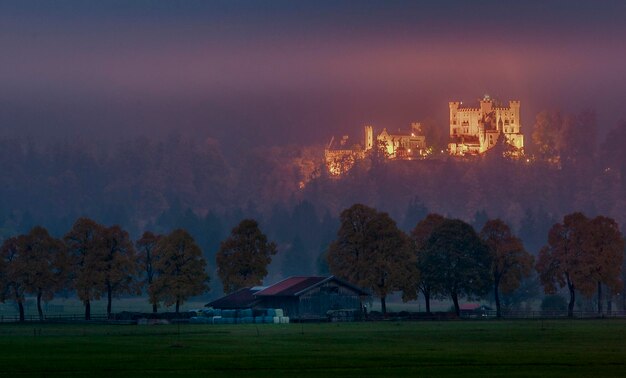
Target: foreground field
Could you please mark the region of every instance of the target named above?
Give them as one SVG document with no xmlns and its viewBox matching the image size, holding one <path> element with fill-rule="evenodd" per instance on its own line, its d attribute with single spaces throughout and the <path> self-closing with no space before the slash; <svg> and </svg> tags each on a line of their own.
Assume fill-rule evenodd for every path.
<svg viewBox="0 0 626 378">
<path fill-rule="evenodd" d="M 626 367 L 626 320 L 602 320 L 402 322 L 366 323 L 259 325 L 218 325 L 144 326 L 0 324 L 0 375 L 16 377 L 29 376 L 133 376 L 266 376 L 331 376 L 352 377 L 375 376 L 530 376 L 624 376 Z"/>
</svg>

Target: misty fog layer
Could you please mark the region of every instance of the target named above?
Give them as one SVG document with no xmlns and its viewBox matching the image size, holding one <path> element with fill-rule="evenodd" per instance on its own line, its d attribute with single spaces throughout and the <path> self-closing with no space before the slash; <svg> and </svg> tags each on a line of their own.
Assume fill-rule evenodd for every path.
<svg viewBox="0 0 626 378">
<path fill-rule="evenodd" d="M 43 1 L 3 2 L 0 7 L 0 134 L 47 138 L 83 137 L 112 140 L 146 134 L 164 137 L 174 130 L 217 139 L 228 156 L 252 147 L 294 144 L 327 143 L 332 134 L 356 133 L 365 122 L 393 130 L 413 122 L 432 119 L 445 128 L 448 100 L 471 102 L 487 93 L 497 98 L 522 100 L 522 125 L 529 128 L 535 114 L 543 109 L 558 108 L 573 112 L 586 108 L 596 109 L 603 133 L 625 116 L 622 99 L 626 97 L 626 50 L 622 49 L 626 31 L 621 15 L 626 12 L 623 2 L 558 1 L 543 3 L 485 1 L 471 4 L 451 0 L 427 4 L 408 2 L 336 2 L 332 1 L 259 3 L 251 1 L 107 2 L 63 0 L 51 3 Z"/>
</svg>

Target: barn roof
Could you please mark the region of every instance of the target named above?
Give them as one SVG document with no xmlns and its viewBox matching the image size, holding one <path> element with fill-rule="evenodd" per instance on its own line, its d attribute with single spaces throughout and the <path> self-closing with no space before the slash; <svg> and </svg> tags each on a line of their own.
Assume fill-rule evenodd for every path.
<svg viewBox="0 0 626 378">
<path fill-rule="evenodd" d="M 204 306 L 209 307 L 225 309 L 229 309 L 248 308 L 253 306 L 258 300 L 254 295 L 258 291 L 264 288 L 258 287 L 251 288 L 244 288 L 222 297 L 209 303 Z"/>
<path fill-rule="evenodd" d="M 293 276 L 295 277 L 290 277 L 255 293 L 255 297 L 274 296 L 297 296 L 326 282 L 334 280 L 339 282 L 345 286 L 349 287 L 363 295 L 370 295 L 367 292 L 334 276 Z"/>
</svg>

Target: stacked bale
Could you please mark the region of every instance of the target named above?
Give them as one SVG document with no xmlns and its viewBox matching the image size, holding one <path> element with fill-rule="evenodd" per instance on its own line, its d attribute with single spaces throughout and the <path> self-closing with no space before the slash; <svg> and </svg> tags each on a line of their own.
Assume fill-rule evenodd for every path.
<svg viewBox="0 0 626 378">
<path fill-rule="evenodd" d="M 198 310 L 198 316 L 193 317 L 190 323 L 197 324 L 278 324 L 289 323 L 289 317 L 285 317 L 282 309 L 240 309 L 241 310 L 226 309 L 222 310 L 209 308 L 209 309 Z"/>
</svg>

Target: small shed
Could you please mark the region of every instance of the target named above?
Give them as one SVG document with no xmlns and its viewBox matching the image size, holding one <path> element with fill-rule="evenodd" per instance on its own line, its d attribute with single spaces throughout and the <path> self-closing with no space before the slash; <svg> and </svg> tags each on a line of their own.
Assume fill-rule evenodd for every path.
<svg viewBox="0 0 626 378">
<path fill-rule="evenodd" d="M 300 320 L 327 320 L 328 312 L 334 310 L 358 310 L 357 314 L 361 312 L 363 301 L 370 296 L 368 292 L 334 276 L 321 277 L 317 276 L 297 276 L 288 278 L 255 293 L 254 297 L 260 300 L 258 304 L 270 308 L 282 308 L 288 318 Z"/>
</svg>

